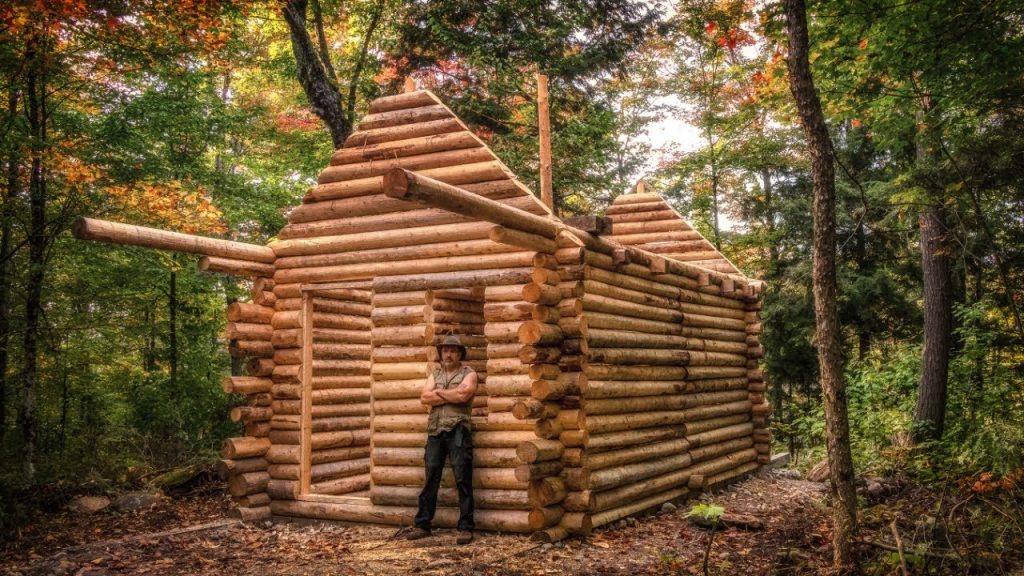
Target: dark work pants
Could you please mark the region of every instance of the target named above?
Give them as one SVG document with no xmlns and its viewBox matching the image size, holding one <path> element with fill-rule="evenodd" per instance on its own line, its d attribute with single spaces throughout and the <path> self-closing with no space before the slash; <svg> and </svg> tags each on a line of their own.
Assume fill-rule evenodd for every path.
<svg viewBox="0 0 1024 576">
<path fill-rule="evenodd" d="M 472 477 L 473 450 L 471 432 L 465 425 L 458 425 L 453 430 L 428 436 L 425 451 L 426 482 L 418 500 L 419 507 L 414 522 L 417 527 L 429 531 L 436 510 L 438 490 L 440 485 L 446 457 L 450 460 L 455 479 L 459 499 L 460 517 L 457 526 L 459 530 L 470 531 L 474 529 L 473 511 L 474 507 Z"/>
</svg>

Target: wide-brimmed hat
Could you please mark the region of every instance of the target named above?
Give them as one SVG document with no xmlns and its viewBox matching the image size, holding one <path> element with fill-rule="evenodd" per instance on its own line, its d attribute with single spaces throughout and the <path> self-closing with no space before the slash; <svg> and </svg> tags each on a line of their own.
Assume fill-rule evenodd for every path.
<svg viewBox="0 0 1024 576">
<path fill-rule="evenodd" d="M 438 357 L 441 357 L 441 351 L 442 347 L 456 347 L 460 352 L 460 359 L 465 359 L 466 355 L 466 347 L 462 344 L 460 339 L 455 334 L 446 335 L 441 342 L 436 345 Z"/>
</svg>

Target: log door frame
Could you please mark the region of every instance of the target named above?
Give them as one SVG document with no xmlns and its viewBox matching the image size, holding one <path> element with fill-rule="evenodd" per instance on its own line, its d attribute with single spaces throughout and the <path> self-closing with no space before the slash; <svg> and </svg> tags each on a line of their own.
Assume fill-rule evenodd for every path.
<svg viewBox="0 0 1024 576">
<path fill-rule="evenodd" d="M 354 289 L 372 291 L 372 280 L 345 282 L 306 284 L 300 285 L 301 297 L 301 328 L 302 332 L 301 385 L 301 413 L 300 436 L 299 483 L 298 500 L 319 501 L 336 501 L 355 497 L 344 495 L 320 494 L 311 492 L 312 479 L 311 475 L 312 457 L 313 393 L 314 311 L 314 298 L 317 292 L 335 289 Z M 371 385 L 371 400 L 370 429 L 372 435 L 372 382 Z M 359 498 L 364 501 L 369 498 Z"/>
</svg>

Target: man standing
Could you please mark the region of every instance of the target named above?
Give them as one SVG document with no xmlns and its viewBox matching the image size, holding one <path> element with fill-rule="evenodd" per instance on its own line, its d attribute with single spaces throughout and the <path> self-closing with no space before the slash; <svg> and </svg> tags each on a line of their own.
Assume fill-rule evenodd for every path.
<svg viewBox="0 0 1024 576">
<path fill-rule="evenodd" d="M 457 544 L 468 544 L 474 539 L 472 465 L 473 455 L 470 418 L 473 398 L 477 388 L 477 373 L 465 363 L 466 349 L 457 336 L 448 335 L 437 347 L 440 364 L 429 376 L 420 397 L 421 402 L 430 408 L 427 429 L 428 435 L 425 452 L 426 481 L 418 501 L 418 511 L 415 518 L 415 526 L 406 536 L 411 541 L 431 535 L 431 524 L 436 510 L 437 496 L 446 457 L 450 460 L 458 493 L 460 511 Z"/>
</svg>

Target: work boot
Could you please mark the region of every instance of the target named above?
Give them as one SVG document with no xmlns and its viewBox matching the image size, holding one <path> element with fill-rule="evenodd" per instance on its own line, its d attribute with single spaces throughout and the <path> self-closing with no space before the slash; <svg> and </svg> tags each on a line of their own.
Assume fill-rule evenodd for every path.
<svg viewBox="0 0 1024 576">
<path fill-rule="evenodd" d="M 457 535 L 456 542 L 457 544 L 462 545 L 468 544 L 472 542 L 474 538 L 472 531 L 464 530 L 460 530 Z"/>
<path fill-rule="evenodd" d="M 405 538 L 408 540 L 417 540 L 431 536 L 432 534 L 430 530 L 426 530 L 419 527 L 413 527 L 406 533 Z"/>
</svg>

